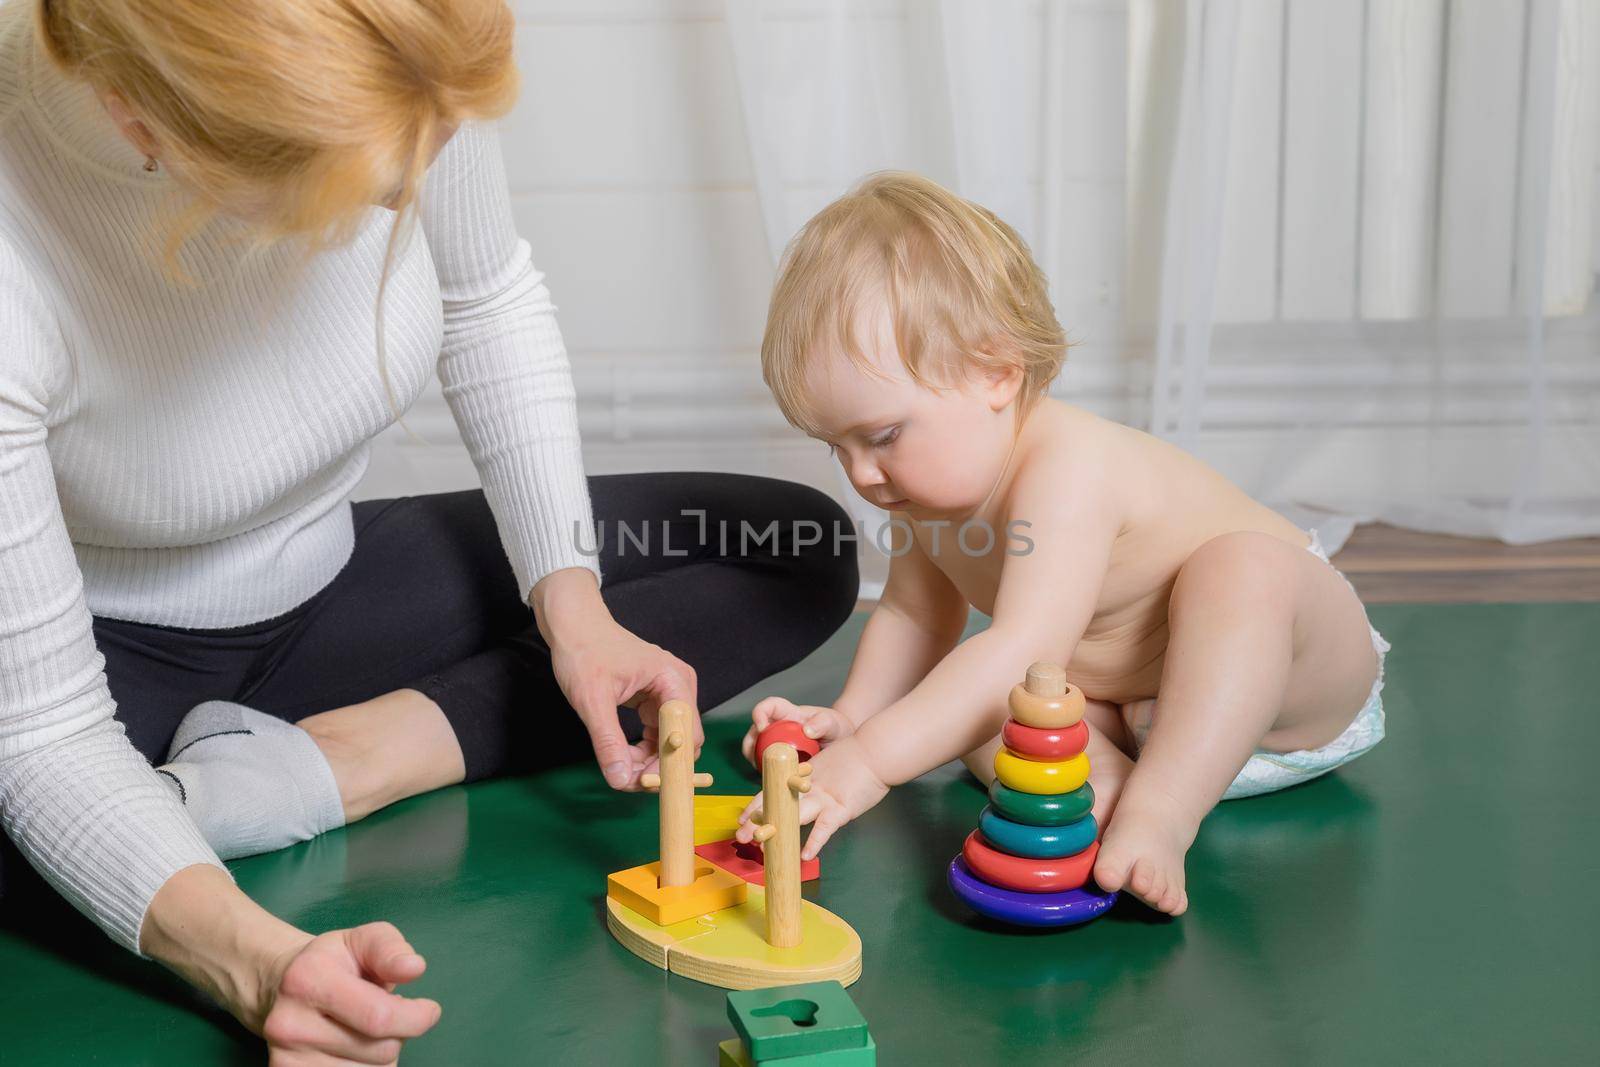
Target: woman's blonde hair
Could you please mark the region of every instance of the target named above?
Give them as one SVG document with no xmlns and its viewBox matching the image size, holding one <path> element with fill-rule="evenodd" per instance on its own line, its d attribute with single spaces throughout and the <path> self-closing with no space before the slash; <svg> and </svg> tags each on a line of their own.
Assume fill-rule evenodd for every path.
<svg viewBox="0 0 1600 1067">
<path fill-rule="evenodd" d="M 872 367 L 856 332 L 871 301 L 886 300 L 899 356 L 912 379 L 924 385 L 944 385 L 976 368 L 1017 367 L 1024 377 L 1017 407 L 1019 424 L 1059 372 L 1068 347 L 1048 297 L 1046 281 L 1017 232 L 989 211 L 920 176 L 899 171 L 872 174 L 809 220 L 785 250 L 771 302 L 762 348 L 763 375 L 789 422 L 813 436 L 820 430 L 804 385 L 807 369 L 821 347 L 837 348 L 862 367 Z"/>
<path fill-rule="evenodd" d="M 512 58 L 513 19 L 503 0 L 38 0 L 38 27 L 46 53 L 69 75 L 121 96 L 160 143 L 163 162 L 200 201 L 175 229 L 167 248 L 171 259 L 188 235 L 217 212 L 241 213 L 259 238 L 304 237 L 314 249 L 341 244 L 355 233 L 367 208 L 386 201 L 402 215 L 414 201 L 438 134 L 465 119 L 499 116 L 515 101 L 517 80 Z"/>
<path fill-rule="evenodd" d="M 420 186 L 440 136 L 465 120 L 499 117 L 515 102 L 518 80 L 512 57 L 514 19 L 503 0 L 38 0 L 37 27 L 45 51 L 63 71 L 102 92 L 117 92 L 156 138 L 165 164 L 196 198 L 174 221 L 164 247 L 168 274 L 186 279 L 179 257 L 187 238 L 218 213 L 241 215 L 258 243 L 304 238 L 308 254 L 344 243 L 354 236 L 374 203 L 396 210 L 376 291 L 375 339 L 382 385 L 397 419 L 400 407 L 389 378 L 385 356 L 384 295 L 398 249 L 413 220 Z"/>
</svg>

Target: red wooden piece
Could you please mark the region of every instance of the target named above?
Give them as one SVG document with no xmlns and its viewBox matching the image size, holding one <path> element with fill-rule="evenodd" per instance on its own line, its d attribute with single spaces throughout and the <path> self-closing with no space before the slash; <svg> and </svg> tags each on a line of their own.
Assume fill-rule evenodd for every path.
<svg viewBox="0 0 1600 1067">
<path fill-rule="evenodd" d="M 1087 721 L 1081 720 L 1069 727 L 1054 729 L 1029 727 L 1009 718 L 1004 725 L 1002 735 L 1004 745 L 1017 755 L 1033 761 L 1050 762 L 1070 759 L 1085 750 L 1089 738 Z"/>
<path fill-rule="evenodd" d="M 752 884 L 765 887 L 764 854 L 761 845 L 756 843 L 740 844 L 731 839 L 696 846 L 695 853 L 700 857 Z M 801 861 L 801 882 L 816 880 L 820 876 L 820 858 Z"/>
<path fill-rule="evenodd" d="M 983 881 L 1002 888 L 1035 893 L 1053 893 L 1079 888 L 1089 880 L 1098 852 L 1098 840 L 1080 853 L 1061 859 L 1036 859 L 1020 857 L 999 851 L 986 843 L 975 829 L 968 836 L 963 847 L 963 857 L 971 871 Z"/>
<path fill-rule="evenodd" d="M 756 766 L 761 767 L 766 747 L 775 742 L 787 742 L 796 748 L 801 763 L 806 762 L 820 751 L 820 742 L 805 735 L 802 724 L 793 720 L 781 719 L 771 723 L 767 728 L 758 734 L 755 746 L 754 757 Z"/>
</svg>

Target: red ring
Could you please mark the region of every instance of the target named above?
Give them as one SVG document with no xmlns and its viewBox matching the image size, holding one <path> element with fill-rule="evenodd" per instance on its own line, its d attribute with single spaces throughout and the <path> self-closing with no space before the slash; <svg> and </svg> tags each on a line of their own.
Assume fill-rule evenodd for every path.
<svg viewBox="0 0 1600 1067">
<path fill-rule="evenodd" d="M 973 830 L 966 839 L 963 848 L 963 856 L 968 866 L 978 878 L 992 885 L 1023 892 L 1043 893 L 1064 891 L 1081 887 L 1089 880 L 1098 851 L 1099 842 L 1095 841 L 1079 853 L 1062 859 L 1046 860 L 1019 857 L 997 850 L 985 842 L 978 830 Z"/>
<path fill-rule="evenodd" d="M 1004 745 L 1017 755 L 1029 760 L 1046 762 L 1070 759 L 1085 750 L 1089 736 L 1087 722 L 1082 720 L 1068 727 L 1056 729 L 1030 727 L 1008 718 L 1004 725 L 1002 735 Z"/>
<path fill-rule="evenodd" d="M 800 763 L 806 762 L 820 751 L 820 742 L 805 735 L 803 725 L 795 720 L 781 719 L 773 722 L 757 736 L 754 752 L 754 759 L 757 767 L 761 767 L 764 754 L 769 745 L 776 742 L 786 742 L 796 747 Z"/>
</svg>

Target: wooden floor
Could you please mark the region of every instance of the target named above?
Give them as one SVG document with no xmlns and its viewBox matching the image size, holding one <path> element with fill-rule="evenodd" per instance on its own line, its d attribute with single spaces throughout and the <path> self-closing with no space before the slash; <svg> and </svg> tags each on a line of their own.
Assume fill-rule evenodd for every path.
<svg viewBox="0 0 1600 1067">
<path fill-rule="evenodd" d="M 1478 603 L 1600 601 L 1600 539 L 1567 540 L 1527 546 L 1511 546 L 1498 542 L 1415 532 L 1378 524 L 1361 526 L 1332 561 L 1349 577 L 1366 603 Z"/>
<path fill-rule="evenodd" d="M 1558 541 L 1526 546 L 1511 546 L 1500 542 L 1416 532 L 1379 524 L 1362 525 L 1333 559 L 1367 603 L 1469 603 L 1600 602 L 1600 538 Z M 871 609 L 875 601 L 860 601 L 857 610 Z"/>
</svg>

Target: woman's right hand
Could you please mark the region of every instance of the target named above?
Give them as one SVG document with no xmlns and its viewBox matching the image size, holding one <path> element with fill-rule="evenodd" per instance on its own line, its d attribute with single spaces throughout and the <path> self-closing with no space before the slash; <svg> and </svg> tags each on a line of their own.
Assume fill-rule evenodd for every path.
<svg viewBox="0 0 1600 1067">
<path fill-rule="evenodd" d="M 268 1044 L 270 1067 L 299 1067 L 303 1065 L 396 1064 L 405 1040 L 425 1034 L 440 1019 L 441 1006 L 431 999 L 402 997 L 393 992 L 395 986 L 419 978 L 426 964 L 391 923 L 374 922 L 356 928 L 333 931 L 312 937 L 271 964 L 262 984 L 271 1002 L 259 1029 Z"/>
<path fill-rule="evenodd" d="M 775 721 L 790 720 L 801 724 L 806 735 L 825 746 L 855 732 L 855 724 L 837 709 L 821 706 L 797 705 L 782 697 L 768 697 L 757 704 L 752 713 L 752 724 L 741 744 L 741 750 L 746 759 L 755 763 L 755 746 L 758 735 Z"/>
</svg>

